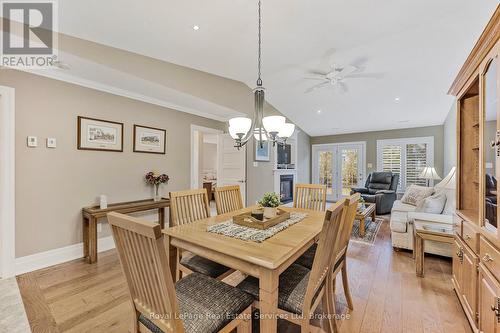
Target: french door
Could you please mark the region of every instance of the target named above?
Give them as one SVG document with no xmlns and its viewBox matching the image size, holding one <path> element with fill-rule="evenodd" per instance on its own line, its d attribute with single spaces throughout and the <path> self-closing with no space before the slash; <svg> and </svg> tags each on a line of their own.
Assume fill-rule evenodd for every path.
<svg viewBox="0 0 500 333">
<path fill-rule="evenodd" d="M 365 142 L 356 142 L 352 143 L 346 143 L 319 145 L 313 145 L 312 149 L 313 161 L 313 182 L 319 184 L 323 184 L 327 186 L 327 200 L 332 201 L 337 201 L 344 197 L 349 195 L 351 187 L 358 187 L 364 185 L 365 175 L 365 154 L 366 146 Z"/>
</svg>

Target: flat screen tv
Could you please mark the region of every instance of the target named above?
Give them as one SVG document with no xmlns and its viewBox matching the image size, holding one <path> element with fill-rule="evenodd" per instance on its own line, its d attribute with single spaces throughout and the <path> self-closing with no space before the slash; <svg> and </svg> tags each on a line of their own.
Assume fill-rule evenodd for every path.
<svg viewBox="0 0 500 333">
<path fill-rule="evenodd" d="M 277 148 L 278 160 L 278 164 L 291 164 L 291 146 L 290 144 L 286 144 L 284 145 L 280 144 Z"/>
</svg>

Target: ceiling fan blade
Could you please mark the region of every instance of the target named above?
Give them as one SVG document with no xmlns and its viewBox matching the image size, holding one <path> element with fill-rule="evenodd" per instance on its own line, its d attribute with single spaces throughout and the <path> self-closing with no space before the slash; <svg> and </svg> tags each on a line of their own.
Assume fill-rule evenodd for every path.
<svg viewBox="0 0 500 333">
<path fill-rule="evenodd" d="M 360 74 L 355 73 L 344 77 L 345 78 L 350 78 L 348 79 L 355 78 L 369 78 L 380 79 L 384 77 L 384 74 L 382 73 L 358 73 Z"/>
<path fill-rule="evenodd" d="M 304 93 L 310 93 L 316 90 L 326 86 L 329 85 L 329 82 L 327 81 L 320 83 L 311 87 L 307 89 Z"/>
<path fill-rule="evenodd" d="M 327 80 L 323 77 L 304 77 L 304 79 L 309 80 L 314 80 L 325 81 Z"/>
<path fill-rule="evenodd" d="M 338 72 L 336 76 L 341 77 L 345 77 L 352 74 L 357 71 L 358 71 L 358 68 L 354 66 L 350 65 L 345 66 L 340 72 Z"/>
</svg>

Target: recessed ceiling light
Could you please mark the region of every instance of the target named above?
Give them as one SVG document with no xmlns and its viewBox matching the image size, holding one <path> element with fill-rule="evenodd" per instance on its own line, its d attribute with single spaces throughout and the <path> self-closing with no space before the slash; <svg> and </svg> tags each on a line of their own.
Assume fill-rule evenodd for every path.
<svg viewBox="0 0 500 333">
<path fill-rule="evenodd" d="M 322 110 L 317 110 L 317 114 L 321 114 L 322 112 Z"/>
<path fill-rule="evenodd" d="M 201 28 L 197 25 L 194 25 L 193 28 L 193 30 L 197 31 Z"/>
<path fill-rule="evenodd" d="M 398 98 L 397 96 L 394 100 L 396 101 L 394 102 L 399 102 L 400 100 L 399 96 Z"/>
</svg>

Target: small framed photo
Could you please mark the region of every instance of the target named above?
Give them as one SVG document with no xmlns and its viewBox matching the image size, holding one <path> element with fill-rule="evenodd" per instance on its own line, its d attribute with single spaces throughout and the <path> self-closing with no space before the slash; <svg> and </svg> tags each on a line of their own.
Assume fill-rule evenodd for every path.
<svg viewBox="0 0 500 333">
<path fill-rule="evenodd" d="M 166 129 L 161 129 L 138 125 L 134 125 L 134 144 L 133 151 L 136 152 L 145 153 L 166 154 Z"/>
<path fill-rule="evenodd" d="M 119 152 L 123 152 L 123 123 L 91 118 L 78 116 L 78 136 L 77 149 L 82 150 L 110 151 Z"/>
<path fill-rule="evenodd" d="M 259 161 L 268 162 L 270 161 L 270 146 L 269 141 L 263 141 L 262 146 L 261 148 L 261 146 L 257 140 L 254 140 L 255 154 L 255 161 Z"/>
</svg>

